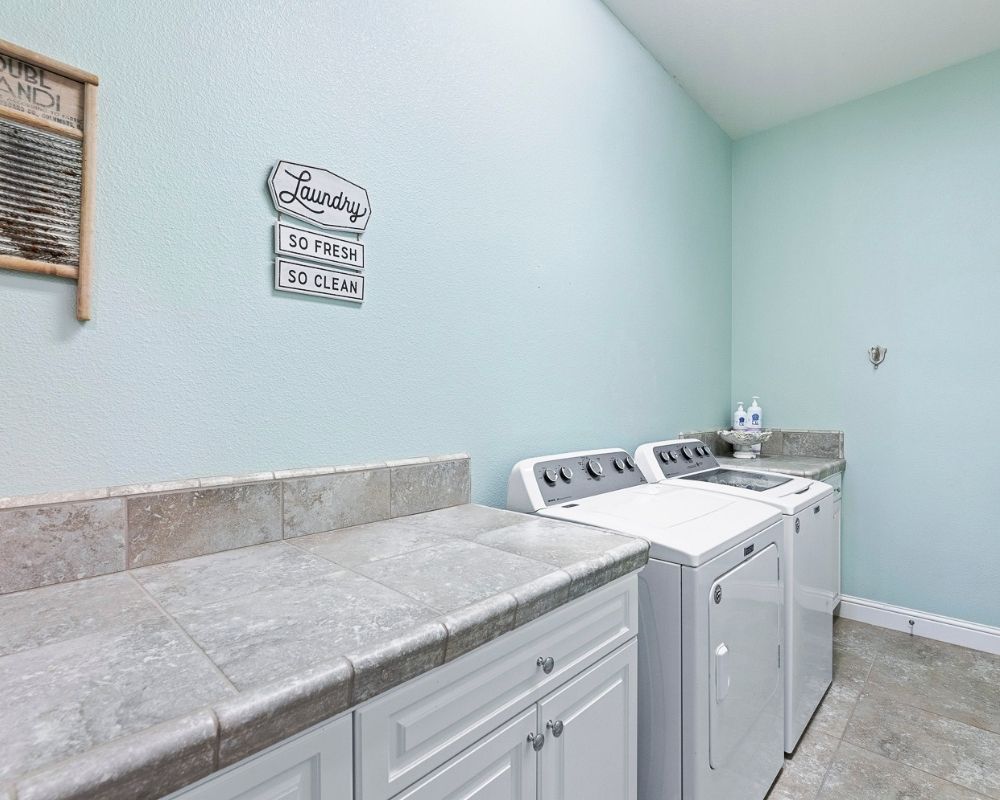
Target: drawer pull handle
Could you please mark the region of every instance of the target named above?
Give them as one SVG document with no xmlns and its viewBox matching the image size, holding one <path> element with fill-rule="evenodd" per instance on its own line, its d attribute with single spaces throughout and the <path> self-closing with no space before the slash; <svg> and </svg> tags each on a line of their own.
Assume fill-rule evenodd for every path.
<svg viewBox="0 0 1000 800">
<path fill-rule="evenodd" d="M 532 733 L 527 736 L 527 740 L 532 746 L 534 751 L 540 751 L 544 745 L 545 738 L 544 734 L 538 733 Z"/>
<path fill-rule="evenodd" d="M 552 672 L 554 668 L 554 658 L 550 657 L 539 657 L 536 662 L 537 666 L 541 667 L 544 673 L 548 674 Z"/>
<path fill-rule="evenodd" d="M 559 720 L 553 722 L 551 720 L 547 722 L 547 729 L 551 730 L 553 736 L 557 738 L 560 737 L 564 729 L 564 725 L 563 721 Z"/>
</svg>

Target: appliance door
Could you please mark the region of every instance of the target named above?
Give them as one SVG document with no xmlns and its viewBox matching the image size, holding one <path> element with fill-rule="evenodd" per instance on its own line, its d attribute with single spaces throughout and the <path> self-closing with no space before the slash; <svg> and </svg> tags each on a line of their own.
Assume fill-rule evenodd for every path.
<svg viewBox="0 0 1000 800">
<path fill-rule="evenodd" d="M 789 692 L 786 696 L 786 751 L 791 752 L 832 681 L 832 648 L 833 608 L 838 591 L 836 565 L 833 556 L 836 529 L 834 496 L 830 495 L 794 516 L 789 555 L 793 562 L 788 576 L 791 583 L 791 603 L 789 649 Z"/>
<path fill-rule="evenodd" d="M 782 701 L 782 674 L 779 661 L 782 638 L 782 587 L 779 580 L 779 549 L 772 543 L 716 580 L 704 600 L 709 606 L 710 685 L 709 744 L 710 766 L 716 770 L 753 772 L 753 764 L 734 764 L 734 758 L 753 758 L 757 755 L 747 741 L 753 736 L 759 720 L 777 708 L 779 720 Z"/>
</svg>

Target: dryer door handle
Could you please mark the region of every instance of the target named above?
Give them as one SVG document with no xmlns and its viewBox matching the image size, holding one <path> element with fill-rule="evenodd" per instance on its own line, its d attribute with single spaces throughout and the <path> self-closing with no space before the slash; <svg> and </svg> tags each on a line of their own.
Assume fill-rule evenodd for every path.
<svg viewBox="0 0 1000 800">
<path fill-rule="evenodd" d="M 729 668 L 729 649 L 725 643 L 720 643 L 715 651 L 716 667 L 716 702 L 721 703 L 725 700 L 731 684 L 731 680 Z"/>
</svg>

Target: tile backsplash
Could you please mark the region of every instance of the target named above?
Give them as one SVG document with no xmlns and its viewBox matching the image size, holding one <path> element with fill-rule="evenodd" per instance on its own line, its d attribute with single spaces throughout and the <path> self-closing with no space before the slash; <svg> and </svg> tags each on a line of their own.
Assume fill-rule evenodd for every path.
<svg viewBox="0 0 1000 800">
<path fill-rule="evenodd" d="M 77 492 L 0 498 L 0 595 L 139 567 L 464 504 L 471 501 L 471 473 L 469 455 L 458 454 L 375 464 L 304 469 L 142 484 Z"/>
<path fill-rule="evenodd" d="M 843 431 L 766 428 L 772 432 L 772 436 L 762 444 L 761 456 L 776 456 L 811 457 L 834 459 L 844 458 L 844 435 Z M 709 430 L 678 434 L 683 438 L 698 438 L 705 442 L 717 455 L 732 455 L 732 446 L 723 441 L 716 430 Z"/>
</svg>

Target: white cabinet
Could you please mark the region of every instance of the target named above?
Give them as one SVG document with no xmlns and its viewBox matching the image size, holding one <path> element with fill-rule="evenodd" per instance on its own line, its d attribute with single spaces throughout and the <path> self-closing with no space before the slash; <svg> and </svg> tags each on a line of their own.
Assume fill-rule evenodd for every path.
<svg viewBox="0 0 1000 800">
<path fill-rule="evenodd" d="M 171 800 L 351 800 L 353 793 L 352 766 L 352 731 L 351 718 L 349 714 L 309 732 L 291 739 L 173 796 Z"/>
<path fill-rule="evenodd" d="M 393 800 L 635 800 L 637 791 L 637 644 L 635 639 L 547 696 L 413 786 L 397 795 Z"/>
<path fill-rule="evenodd" d="M 824 478 L 824 482 L 834 487 L 834 506 L 833 510 L 835 535 L 831 556 L 833 567 L 835 571 L 835 584 L 837 591 L 834 600 L 834 608 L 841 600 L 841 540 L 842 524 L 841 520 L 843 472 Z"/>
<path fill-rule="evenodd" d="M 397 796 L 397 800 L 531 800 L 536 794 L 537 758 L 529 739 L 535 730 L 536 714 L 534 708 L 526 711 L 485 739 L 467 750 L 430 776 Z"/>
<path fill-rule="evenodd" d="M 637 643 L 633 641 L 541 701 L 538 706 L 539 730 L 544 730 L 546 738 L 540 752 L 540 800 L 635 800 L 637 791 Z"/>
<path fill-rule="evenodd" d="M 634 638 L 638 627 L 638 589 L 635 575 L 600 588 L 445 665 L 369 701 L 355 711 L 355 776 L 358 800 L 388 800 L 444 764 L 512 718 Z"/>
</svg>

